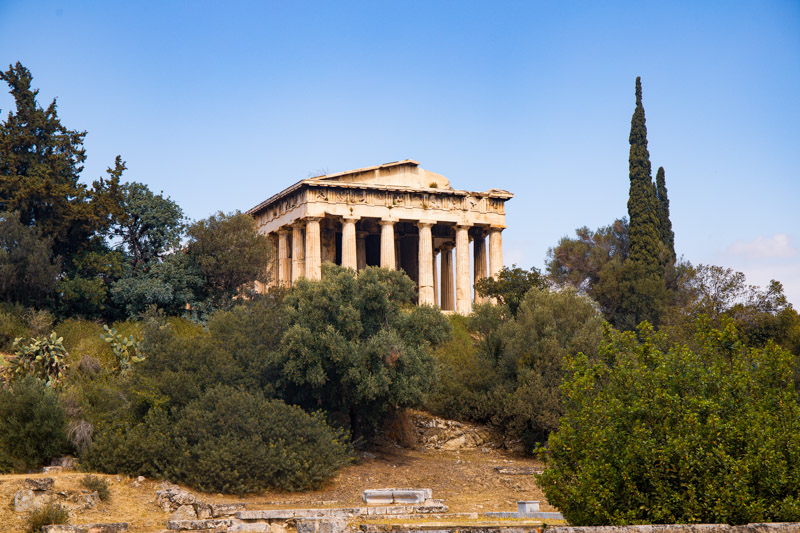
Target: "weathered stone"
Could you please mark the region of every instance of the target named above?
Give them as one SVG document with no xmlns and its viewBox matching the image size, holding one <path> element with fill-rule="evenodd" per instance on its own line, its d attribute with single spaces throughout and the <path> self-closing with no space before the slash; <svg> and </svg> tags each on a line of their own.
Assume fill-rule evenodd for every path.
<svg viewBox="0 0 800 533">
<path fill-rule="evenodd" d="M 45 491 L 49 490 L 53 487 L 54 483 L 54 478 L 26 478 L 23 483 L 23 487 L 35 491 Z"/>
<path fill-rule="evenodd" d="M 347 521 L 343 519 L 323 518 L 325 519 L 301 519 L 296 521 L 297 533 L 343 533 L 347 528 Z"/>
<path fill-rule="evenodd" d="M 93 493 L 84 495 L 83 502 L 84 504 L 84 508 L 93 508 L 100 503 L 100 497 L 98 491 L 91 492 Z"/>
<path fill-rule="evenodd" d="M 521 514 L 531 513 L 535 512 L 539 512 L 539 507 L 540 501 L 518 501 L 518 512 Z"/>
<path fill-rule="evenodd" d="M 499 466 L 493 468 L 497 473 L 505 475 L 528 475 L 539 474 L 543 472 L 543 469 L 537 469 L 530 467 Z"/>
<path fill-rule="evenodd" d="M 212 504 L 211 507 L 212 516 L 216 518 L 218 517 L 233 516 L 238 512 L 246 509 L 247 503 L 229 503 L 227 504 Z"/>
<path fill-rule="evenodd" d="M 212 506 L 205 502 L 197 501 L 194 503 L 194 507 L 196 514 L 197 519 L 209 519 L 214 517 L 213 513 Z"/>
<path fill-rule="evenodd" d="M 292 518 L 295 516 L 293 510 L 254 510 L 250 511 L 237 511 L 234 516 L 238 519 L 245 520 L 263 520 L 286 519 Z"/>
<path fill-rule="evenodd" d="M 259 523 L 249 523 L 235 524 L 227 528 L 227 533 L 264 533 L 271 532 L 269 524 L 263 522 Z"/>
<path fill-rule="evenodd" d="M 367 489 L 369 490 L 364 490 L 362 500 L 369 505 L 383 505 L 392 504 L 394 501 L 394 495 L 392 489 Z"/>
<path fill-rule="evenodd" d="M 171 515 L 170 520 L 174 521 L 191 520 L 195 520 L 198 518 L 197 514 L 193 505 L 182 505 L 177 508 L 177 510 Z"/>
<path fill-rule="evenodd" d="M 36 506 L 37 500 L 32 490 L 28 489 L 23 489 L 16 492 L 14 500 L 14 507 L 16 512 L 24 512 L 33 510 Z"/>
<path fill-rule="evenodd" d="M 414 506 L 413 512 L 419 514 L 445 513 L 449 510 L 448 506 L 441 504 L 435 505 L 422 505 Z"/>
<path fill-rule="evenodd" d="M 49 474 L 61 473 L 63 471 L 63 467 L 61 466 L 46 466 L 42 468 L 42 473 Z"/>
<path fill-rule="evenodd" d="M 167 524 L 167 528 L 171 530 L 207 530 L 224 529 L 229 527 L 235 523 L 233 519 L 209 519 L 205 520 L 170 520 Z"/>
</svg>

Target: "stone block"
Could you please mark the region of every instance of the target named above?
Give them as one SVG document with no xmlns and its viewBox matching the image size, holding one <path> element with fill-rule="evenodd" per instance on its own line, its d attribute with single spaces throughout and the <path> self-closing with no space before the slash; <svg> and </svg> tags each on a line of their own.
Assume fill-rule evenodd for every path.
<svg viewBox="0 0 800 533">
<path fill-rule="evenodd" d="M 23 485 L 24 488 L 35 491 L 46 491 L 52 489 L 54 482 L 54 478 L 28 478 L 24 480 Z"/>
<path fill-rule="evenodd" d="M 120 533 L 128 530 L 129 524 L 127 523 L 102 523 L 98 524 L 74 525 L 54 525 L 44 526 L 42 529 L 43 533 Z"/>
<path fill-rule="evenodd" d="M 392 504 L 394 501 L 394 495 L 392 489 L 369 489 L 364 491 L 362 499 L 367 505 L 383 505 Z"/>
<path fill-rule="evenodd" d="M 519 514 L 526 514 L 535 512 L 539 512 L 539 507 L 540 501 L 517 501 Z"/>
<path fill-rule="evenodd" d="M 14 499 L 14 507 L 16 512 L 24 512 L 33 510 L 37 505 L 37 499 L 35 496 L 33 491 L 29 489 L 23 489 L 16 492 Z"/>
<path fill-rule="evenodd" d="M 426 514 L 445 513 L 449 510 L 448 506 L 441 504 L 435 505 L 419 505 L 414 507 L 414 513 L 421 514 Z"/>
<path fill-rule="evenodd" d="M 42 468 L 42 473 L 49 474 L 61 473 L 63 471 L 63 467 L 61 466 L 46 466 Z"/>
<path fill-rule="evenodd" d="M 182 505 L 177 508 L 177 510 L 171 515 L 170 520 L 175 521 L 195 520 L 199 518 L 193 505 Z"/>
<path fill-rule="evenodd" d="M 167 528 L 174 531 L 197 530 L 213 530 L 217 529 L 224 530 L 235 523 L 233 519 L 208 519 L 206 520 L 171 520 L 167 522 Z"/>
<path fill-rule="evenodd" d="M 212 505 L 205 502 L 197 501 L 194 503 L 194 507 L 197 519 L 208 519 L 213 518 Z"/>
<path fill-rule="evenodd" d="M 227 528 L 227 533 L 271 533 L 271 530 L 269 524 L 263 522 L 259 523 L 247 523 L 235 524 Z"/>
<path fill-rule="evenodd" d="M 250 511 L 239 511 L 234 514 L 235 518 L 242 520 L 276 520 L 281 519 L 285 520 L 295 517 L 293 510 L 252 510 Z"/>
<path fill-rule="evenodd" d="M 310 519 L 300 519 L 296 521 L 297 533 L 344 533 L 347 529 L 347 520 L 343 519 L 319 518 L 312 518 Z"/>
<path fill-rule="evenodd" d="M 415 504 L 420 504 L 425 502 L 426 498 L 426 494 L 424 490 L 394 490 L 392 493 L 394 503 Z"/>
<path fill-rule="evenodd" d="M 227 504 L 212 504 L 211 509 L 212 515 L 214 518 L 230 516 L 234 516 L 237 512 L 246 510 L 247 503 L 229 503 Z"/>
</svg>

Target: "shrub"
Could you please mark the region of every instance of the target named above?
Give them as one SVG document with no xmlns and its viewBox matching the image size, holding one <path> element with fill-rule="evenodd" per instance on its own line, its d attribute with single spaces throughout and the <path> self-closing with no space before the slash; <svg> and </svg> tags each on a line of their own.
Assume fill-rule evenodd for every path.
<svg viewBox="0 0 800 533">
<path fill-rule="evenodd" d="M 668 346 L 664 336 L 645 323 L 639 329 L 640 342 L 633 332 L 621 333 L 608 329 L 596 364 L 591 364 L 583 354 L 569 359 L 567 376 L 562 387 L 566 410 L 557 432 L 550 435 L 548 468 L 538 478 L 550 504 L 557 506 L 572 525 L 592 525 L 646 523 L 746 523 L 781 521 L 793 522 L 800 519 L 800 408 L 792 380 L 792 355 L 773 344 L 755 350 L 742 343 L 730 321 L 719 331 L 702 323 L 698 324 L 698 351 L 679 345 Z"/>
<path fill-rule="evenodd" d="M 12 465 L 14 470 L 25 471 L 41 467 L 48 460 L 69 450 L 66 438 L 66 422 L 63 408 L 60 404 L 55 392 L 33 377 L 29 376 L 15 382 L 7 389 L 0 389 L 0 455 L 4 455 L 6 463 Z"/>
<path fill-rule="evenodd" d="M 316 489 L 350 459 L 344 432 L 331 428 L 318 416 L 309 415 L 298 408 L 239 389 L 220 386 L 207 391 L 172 417 L 160 409 L 151 410 L 142 422 L 128 429 L 120 425 L 101 432 L 86 457 L 89 466 L 103 471 L 172 479 L 203 491 L 241 494 L 272 488 L 291 491 Z"/>
<path fill-rule="evenodd" d="M 10 351 L 14 340 L 19 337 L 27 337 L 30 333 L 29 326 L 24 318 L 25 308 L 20 305 L 14 305 L 3 302 L 0 306 L 0 351 Z"/>
<path fill-rule="evenodd" d="M 28 518 L 28 531 L 31 533 L 40 533 L 44 526 L 62 524 L 66 524 L 69 519 L 69 513 L 67 509 L 60 505 L 52 502 L 49 502 L 34 510 Z"/>
<path fill-rule="evenodd" d="M 97 492 L 100 500 L 104 502 L 110 500 L 110 490 L 107 481 L 103 478 L 90 475 L 82 478 L 80 482 L 82 486 L 91 492 Z"/>
</svg>

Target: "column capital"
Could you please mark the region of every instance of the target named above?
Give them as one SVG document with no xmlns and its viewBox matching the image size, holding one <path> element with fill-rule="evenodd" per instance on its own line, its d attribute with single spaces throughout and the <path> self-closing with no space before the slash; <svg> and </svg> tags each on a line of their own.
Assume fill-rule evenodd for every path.
<svg viewBox="0 0 800 533">
<path fill-rule="evenodd" d="M 288 225 L 294 229 L 304 229 L 306 224 L 305 219 L 298 219 L 293 222 L 292 222 Z"/>
<path fill-rule="evenodd" d="M 465 222 L 458 222 L 457 224 L 456 222 L 456 227 L 461 228 L 469 228 L 473 226 L 473 223 Z"/>
<path fill-rule="evenodd" d="M 490 225 L 488 229 L 491 232 L 500 232 L 507 228 L 507 226 L 505 225 Z"/>
<path fill-rule="evenodd" d="M 324 218 L 321 216 L 306 216 L 308 217 L 304 217 L 302 220 L 306 222 L 313 222 L 322 220 Z"/>
<path fill-rule="evenodd" d="M 379 222 L 380 225 L 393 225 L 399 221 L 396 219 L 381 219 Z"/>
<path fill-rule="evenodd" d="M 278 235 L 288 235 L 291 231 L 288 229 L 284 227 L 282 227 L 275 231 Z"/>
<path fill-rule="evenodd" d="M 449 244 L 444 244 L 440 246 L 440 250 L 444 252 L 448 252 L 453 250 L 455 247 L 455 245 L 453 244 L 447 243 Z"/>
<path fill-rule="evenodd" d="M 430 220 L 420 220 L 416 222 L 417 227 L 431 227 L 436 224 L 436 221 Z"/>
<path fill-rule="evenodd" d="M 351 222 L 349 221 L 355 222 L 359 221 L 361 218 L 362 217 L 349 215 L 350 216 L 344 216 L 341 218 L 345 221 Z"/>
</svg>

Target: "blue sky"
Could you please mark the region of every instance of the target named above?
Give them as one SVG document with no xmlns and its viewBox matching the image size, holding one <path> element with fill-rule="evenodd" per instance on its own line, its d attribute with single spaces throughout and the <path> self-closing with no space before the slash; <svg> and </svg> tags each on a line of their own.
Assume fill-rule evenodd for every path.
<svg viewBox="0 0 800 533">
<path fill-rule="evenodd" d="M 129 166 L 126 179 L 140 181 L 178 201 L 190 218 L 200 219 L 215 211 L 245 210 L 297 180 L 325 171 L 334 172 L 408 158 L 449 178 L 453 187 L 474 190 L 504 188 L 516 194 L 508 204 L 504 248 L 506 264 L 542 267 L 549 247 L 579 226 L 598 227 L 626 214 L 628 187 L 628 139 L 636 76 L 642 76 L 652 167 L 665 166 L 678 254 L 695 263 L 718 264 L 745 272 L 752 284 L 779 279 L 796 308 L 800 305 L 800 100 L 800 1 L 651 2 L 419 2 L 409 1 L 331 2 L 49 2 L 0 0 L 0 66 L 19 61 L 31 70 L 43 104 L 57 96 L 62 123 L 88 132 L 85 180 L 97 179 L 120 153 Z M 3 115 L 12 107 L 11 96 L 0 92 Z"/>
</svg>

